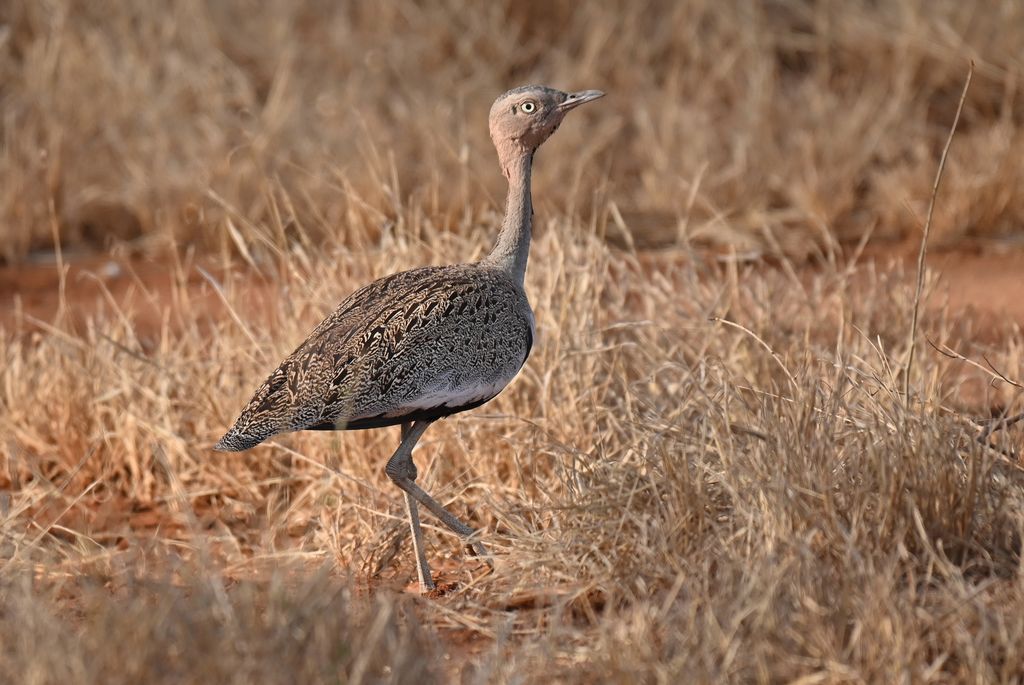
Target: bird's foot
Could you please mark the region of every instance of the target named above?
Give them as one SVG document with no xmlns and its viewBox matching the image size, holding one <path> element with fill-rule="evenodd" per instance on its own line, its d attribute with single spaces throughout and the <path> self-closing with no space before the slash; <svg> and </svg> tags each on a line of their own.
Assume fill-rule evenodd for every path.
<svg viewBox="0 0 1024 685">
<path fill-rule="evenodd" d="M 436 582 L 431 580 L 426 583 L 420 582 L 412 582 L 406 585 L 404 591 L 411 594 L 417 594 L 425 598 L 434 599 L 449 595 L 457 589 L 458 584 L 454 582 Z"/>
<path fill-rule="evenodd" d="M 440 583 L 428 591 L 422 591 L 423 596 L 429 599 L 437 599 L 443 597 L 452 593 L 459 588 L 458 583 L 452 582 L 445 583 Z"/>
<path fill-rule="evenodd" d="M 482 543 L 478 541 L 471 541 L 466 543 L 466 550 L 469 555 L 479 558 L 485 562 L 492 572 L 494 569 L 494 562 L 492 557 Z"/>
</svg>

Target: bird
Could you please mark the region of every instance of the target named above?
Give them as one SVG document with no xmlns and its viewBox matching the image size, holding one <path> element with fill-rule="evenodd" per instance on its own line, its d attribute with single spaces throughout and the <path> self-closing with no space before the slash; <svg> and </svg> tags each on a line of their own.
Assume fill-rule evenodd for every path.
<svg viewBox="0 0 1024 685">
<path fill-rule="evenodd" d="M 597 90 L 566 92 L 545 86 L 531 85 L 510 89 L 495 100 L 489 112 L 489 132 L 508 186 L 505 214 L 492 250 L 476 262 L 418 268 L 386 276 L 361 288 L 342 301 L 264 381 L 214 448 L 220 451 L 245 451 L 278 434 L 306 430 L 353 430 L 400 426 L 400 444 L 384 466 L 387 477 L 404 492 L 420 591 L 427 594 L 436 588 L 425 553 L 418 508 L 421 504 L 464 541 L 467 551 L 494 565 L 478 533 L 457 518 L 419 486 L 411 451 L 429 426 L 437 420 L 481 406 L 499 394 L 525 365 L 535 338 L 535 319 L 524 287 L 533 223 L 531 175 L 536 150 L 556 131 L 568 112 L 605 94 Z"/>
</svg>

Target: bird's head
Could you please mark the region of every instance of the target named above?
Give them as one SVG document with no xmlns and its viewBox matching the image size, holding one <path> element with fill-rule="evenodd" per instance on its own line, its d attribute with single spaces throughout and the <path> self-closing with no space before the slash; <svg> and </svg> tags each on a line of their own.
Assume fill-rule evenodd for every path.
<svg viewBox="0 0 1024 685">
<path fill-rule="evenodd" d="M 595 90 L 590 90 L 568 93 L 543 86 L 532 85 L 513 89 L 500 96 L 491 107 L 489 118 L 490 133 L 505 169 L 510 156 L 533 152 L 557 129 L 567 112 L 582 104 L 602 97 L 605 93 Z"/>
</svg>

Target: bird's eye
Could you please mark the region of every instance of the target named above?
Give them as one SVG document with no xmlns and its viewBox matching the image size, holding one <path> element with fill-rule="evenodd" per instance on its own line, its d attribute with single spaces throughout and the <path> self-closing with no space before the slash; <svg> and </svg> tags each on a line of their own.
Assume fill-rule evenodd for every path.
<svg viewBox="0 0 1024 685">
<path fill-rule="evenodd" d="M 521 108 L 524 113 L 531 114 L 536 111 L 537 105 L 532 101 L 527 101 L 521 104 Z"/>
</svg>

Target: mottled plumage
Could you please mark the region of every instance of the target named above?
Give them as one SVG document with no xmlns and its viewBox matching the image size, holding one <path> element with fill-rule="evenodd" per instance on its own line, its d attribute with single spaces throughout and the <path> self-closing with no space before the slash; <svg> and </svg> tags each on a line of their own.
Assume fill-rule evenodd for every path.
<svg viewBox="0 0 1024 685">
<path fill-rule="evenodd" d="M 218 449 L 245 450 L 280 432 L 310 429 L 325 430 L 373 428 L 439 418 L 483 404 L 497 394 L 518 372 L 528 356 L 533 340 L 533 315 L 523 290 L 496 268 L 474 264 L 414 269 L 378 280 L 347 298 L 263 383 L 231 429 L 217 445 Z"/>
<path fill-rule="evenodd" d="M 248 449 L 277 434 L 296 430 L 348 430 L 402 425 L 402 442 L 386 465 L 386 473 L 405 493 L 421 589 L 434 588 L 424 551 L 417 507 L 422 503 L 450 529 L 463 538 L 472 552 L 486 557 L 486 551 L 473 530 L 456 519 L 415 483 L 417 472 L 410 455 L 417 440 L 434 420 L 482 405 L 500 392 L 515 376 L 528 358 L 534 339 L 534 318 L 523 286 L 532 228 L 531 171 L 536 149 L 557 129 L 568 110 L 604 95 L 597 91 L 566 93 L 543 86 L 526 86 L 509 91 L 496 100 L 490 111 L 489 128 L 509 188 L 505 217 L 494 249 L 478 263 L 415 269 L 382 278 L 352 294 L 263 382 L 232 427 L 214 447 L 219 450 L 238 451 Z"/>
</svg>

